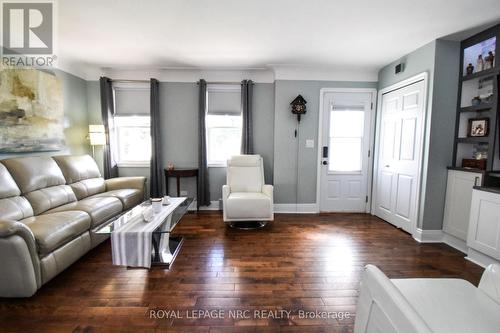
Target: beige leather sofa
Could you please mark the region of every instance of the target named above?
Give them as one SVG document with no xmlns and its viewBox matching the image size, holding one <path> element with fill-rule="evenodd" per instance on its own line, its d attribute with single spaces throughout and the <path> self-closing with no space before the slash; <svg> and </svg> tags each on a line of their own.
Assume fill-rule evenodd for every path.
<svg viewBox="0 0 500 333">
<path fill-rule="evenodd" d="M 96 228 L 143 201 L 145 193 L 145 177 L 123 177 L 105 180 L 101 176 L 95 161 L 88 155 L 78 156 L 32 157 L 16 158 L 0 160 L 0 297 L 25 297 L 33 295 L 39 288 L 108 237 L 91 232 Z"/>
</svg>

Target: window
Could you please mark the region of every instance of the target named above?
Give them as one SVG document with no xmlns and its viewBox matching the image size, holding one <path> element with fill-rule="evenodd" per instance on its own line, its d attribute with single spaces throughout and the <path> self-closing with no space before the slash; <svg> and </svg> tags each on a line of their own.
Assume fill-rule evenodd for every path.
<svg viewBox="0 0 500 333">
<path fill-rule="evenodd" d="M 149 166 L 151 158 L 150 116 L 115 116 L 114 118 L 116 131 L 117 148 L 116 150 L 118 166 Z"/>
<path fill-rule="evenodd" d="M 364 124 L 364 111 L 359 111 L 360 107 L 337 107 L 333 106 L 330 115 L 329 148 L 329 171 L 334 172 L 362 172 L 362 159 Z"/>
<path fill-rule="evenodd" d="M 207 87 L 207 113 L 205 121 L 206 126 L 207 146 L 207 164 L 210 166 L 226 166 L 227 161 L 230 157 L 241 153 L 242 120 L 241 111 L 241 89 L 239 85 L 214 85 Z"/>
</svg>

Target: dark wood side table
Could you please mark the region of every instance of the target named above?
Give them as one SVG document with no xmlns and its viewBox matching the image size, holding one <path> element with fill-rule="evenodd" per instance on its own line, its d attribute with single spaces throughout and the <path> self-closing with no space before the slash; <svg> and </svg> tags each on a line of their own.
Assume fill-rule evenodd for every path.
<svg viewBox="0 0 500 333">
<path fill-rule="evenodd" d="M 168 169 L 164 169 L 165 174 L 166 192 L 169 196 L 169 177 L 176 177 L 176 182 L 177 196 L 180 197 L 180 178 L 189 177 L 196 177 L 196 194 L 198 199 L 198 168 L 176 168 L 171 170 Z M 197 198 L 197 210 L 199 210 L 199 201 Z"/>
</svg>

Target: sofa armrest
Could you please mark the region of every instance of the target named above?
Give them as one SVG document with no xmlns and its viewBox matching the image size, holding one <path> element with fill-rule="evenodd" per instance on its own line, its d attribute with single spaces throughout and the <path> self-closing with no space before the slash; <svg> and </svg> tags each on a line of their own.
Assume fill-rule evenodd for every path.
<svg viewBox="0 0 500 333">
<path fill-rule="evenodd" d="M 22 223 L 9 220 L 0 220 L 0 262 L 2 262 L 2 269 L 0 275 L 0 297 L 25 297 L 32 296 L 41 285 L 41 280 L 40 265 L 34 237 L 30 229 Z"/>
<path fill-rule="evenodd" d="M 262 188 L 262 193 L 271 198 L 272 200 L 273 198 L 273 185 L 263 185 Z"/>
<path fill-rule="evenodd" d="M 139 190 L 143 193 L 145 192 L 146 182 L 146 177 L 121 177 L 108 179 L 105 181 L 106 185 L 106 191 L 116 190 L 121 189 L 135 189 Z"/>
<path fill-rule="evenodd" d="M 496 264 L 490 264 L 485 270 L 482 275 L 478 288 L 484 292 L 495 301 L 500 304 L 500 265 Z"/>
</svg>

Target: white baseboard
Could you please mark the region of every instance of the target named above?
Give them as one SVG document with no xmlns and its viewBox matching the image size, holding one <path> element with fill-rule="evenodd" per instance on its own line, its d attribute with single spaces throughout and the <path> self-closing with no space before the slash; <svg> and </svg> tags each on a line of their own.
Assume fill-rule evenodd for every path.
<svg viewBox="0 0 500 333">
<path fill-rule="evenodd" d="M 468 248 L 465 241 L 458 238 L 454 236 L 450 235 L 445 232 L 443 232 L 443 242 L 452 247 L 464 253 L 465 254 L 467 254 L 468 250 Z"/>
<path fill-rule="evenodd" d="M 489 256 L 479 252 L 471 248 L 468 248 L 468 253 L 466 257 L 464 258 L 484 268 L 491 264 L 500 264 L 500 261 L 497 260 Z"/>
<path fill-rule="evenodd" d="M 274 212 L 278 214 L 281 213 L 286 213 L 307 214 L 313 214 L 318 213 L 316 202 L 311 204 L 274 204 Z"/>
<path fill-rule="evenodd" d="M 413 235 L 412 235 L 415 240 L 420 243 L 439 243 L 443 242 L 443 234 L 442 230 L 423 230 L 419 228 L 417 228 Z"/>
<path fill-rule="evenodd" d="M 210 205 L 208 206 L 200 206 L 199 210 L 202 211 L 218 211 L 219 209 L 219 201 L 217 200 L 212 200 Z M 191 211 L 196 211 L 197 205 L 197 201 L 193 201 L 190 206 L 189 209 Z"/>
<path fill-rule="evenodd" d="M 312 214 L 317 213 L 317 205 L 314 203 L 310 204 L 274 204 L 274 213 L 286 213 L 307 214 Z M 211 201 L 211 206 L 200 206 L 199 210 L 208 211 L 219 211 L 219 201 L 217 200 Z M 196 210 L 196 201 L 193 201 L 188 210 Z"/>
</svg>

